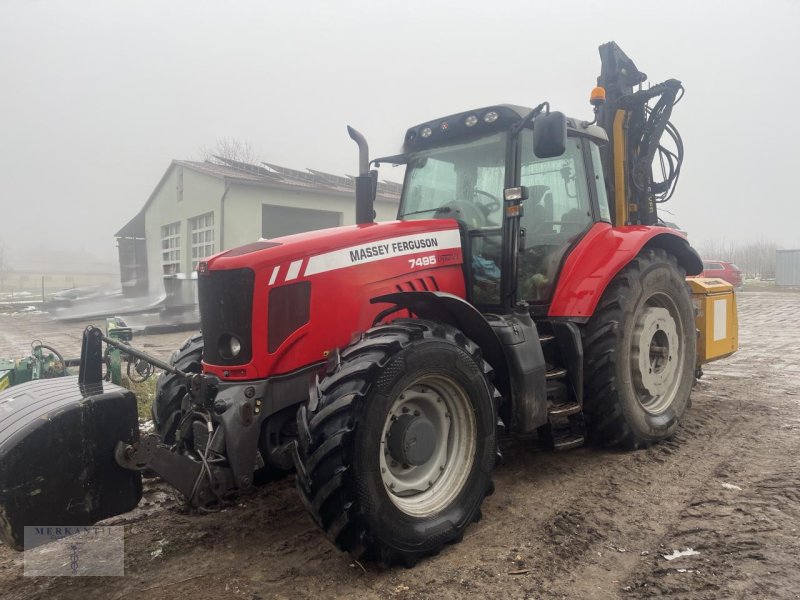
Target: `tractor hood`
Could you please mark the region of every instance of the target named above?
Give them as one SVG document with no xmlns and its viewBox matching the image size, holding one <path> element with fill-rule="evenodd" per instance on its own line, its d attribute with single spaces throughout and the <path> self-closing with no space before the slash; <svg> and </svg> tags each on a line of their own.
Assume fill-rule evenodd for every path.
<svg viewBox="0 0 800 600">
<path fill-rule="evenodd" d="M 427 249 L 460 248 L 460 238 L 456 221 L 447 219 L 430 219 L 432 220 L 395 221 L 338 227 L 258 241 L 217 254 L 206 261 L 206 268 L 210 270 L 248 268 L 258 270 L 268 266 L 279 267 L 282 263 L 288 270 L 298 259 L 304 263 L 293 268 L 306 267 L 310 261 L 312 270 L 322 268 L 321 263 L 325 263 L 325 269 L 333 267 L 342 269 L 359 264 L 413 253 Z M 345 249 L 349 251 L 341 257 L 349 259 L 351 250 L 356 251 L 351 260 L 332 260 L 332 254 Z M 375 248 L 370 247 L 377 242 L 383 242 Z M 441 234 L 449 231 L 453 234 Z"/>
<path fill-rule="evenodd" d="M 223 252 L 200 264 L 198 275 L 198 293 L 204 342 L 204 369 L 223 379 L 250 380 L 295 372 L 323 362 L 331 351 L 346 344 L 354 333 L 371 327 L 376 315 L 387 306 L 371 303 L 372 298 L 401 291 L 443 291 L 464 298 L 465 292 L 461 235 L 456 220 L 435 219 L 376 223 L 335 228 L 261 241 Z"/>
</svg>

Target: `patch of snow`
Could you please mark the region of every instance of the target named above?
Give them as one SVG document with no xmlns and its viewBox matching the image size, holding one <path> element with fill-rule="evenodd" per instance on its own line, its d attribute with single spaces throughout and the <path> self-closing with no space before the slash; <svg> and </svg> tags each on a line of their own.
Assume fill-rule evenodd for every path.
<svg viewBox="0 0 800 600">
<path fill-rule="evenodd" d="M 675 549 L 672 554 L 668 555 L 663 555 L 663 559 L 664 558 L 669 561 L 682 557 L 686 556 L 699 555 L 700 553 L 691 548 L 687 547 L 687 548 L 681 551 Z"/>
<path fill-rule="evenodd" d="M 742 488 L 736 485 L 724 482 L 720 484 L 724 489 L 731 490 L 740 491 L 743 489 Z"/>
<path fill-rule="evenodd" d="M 151 560 L 161 557 L 163 554 L 164 548 L 168 543 L 167 539 L 162 539 L 157 542 L 158 544 L 158 548 L 150 553 L 151 555 Z"/>
</svg>

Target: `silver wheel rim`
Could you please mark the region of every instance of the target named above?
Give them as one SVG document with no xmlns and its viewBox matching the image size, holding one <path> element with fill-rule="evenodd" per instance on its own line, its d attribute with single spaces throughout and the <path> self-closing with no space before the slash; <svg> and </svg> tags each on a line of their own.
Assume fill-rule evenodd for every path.
<svg viewBox="0 0 800 600">
<path fill-rule="evenodd" d="M 417 379 L 398 395 L 389 412 L 382 432 L 380 452 L 380 467 L 384 485 L 393 504 L 403 512 L 414 517 L 424 517 L 437 513 L 450 504 L 463 488 L 473 466 L 477 435 L 475 415 L 468 398 L 461 386 L 446 375 L 427 375 Z M 423 416 L 434 426 L 436 444 L 431 456 L 427 461 L 419 465 L 402 464 L 390 454 L 388 443 L 391 425 L 404 414 Z"/>
<path fill-rule="evenodd" d="M 661 414 L 670 407 L 678 393 L 684 367 L 685 341 L 682 336 L 683 324 L 680 314 L 675 303 L 671 297 L 662 293 L 657 293 L 648 298 L 634 326 L 631 365 L 634 387 L 639 403 L 646 412 L 654 415 Z"/>
</svg>

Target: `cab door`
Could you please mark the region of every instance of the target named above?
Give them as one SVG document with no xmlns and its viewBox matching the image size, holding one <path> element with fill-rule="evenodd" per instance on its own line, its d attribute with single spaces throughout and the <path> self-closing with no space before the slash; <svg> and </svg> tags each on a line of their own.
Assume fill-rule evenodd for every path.
<svg viewBox="0 0 800 600">
<path fill-rule="evenodd" d="M 596 144 L 581 137 L 568 137 L 565 153 L 556 158 L 540 159 L 533 154 L 532 131 L 522 132 L 521 149 L 520 184 L 527 187 L 528 194 L 520 224 L 520 252 L 518 266 L 518 297 L 534 304 L 548 302 L 553 292 L 562 260 L 572 245 L 598 220 L 609 220 L 608 204 L 605 200 L 605 189 Z M 593 167 L 593 151 L 596 155 L 598 170 Z M 603 202 L 597 202 L 602 190 Z"/>
</svg>

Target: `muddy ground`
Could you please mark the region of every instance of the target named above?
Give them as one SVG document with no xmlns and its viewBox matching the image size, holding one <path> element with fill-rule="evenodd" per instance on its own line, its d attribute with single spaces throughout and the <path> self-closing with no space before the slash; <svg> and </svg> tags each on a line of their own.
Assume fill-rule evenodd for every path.
<svg viewBox="0 0 800 600">
<path fill-rule="evenodd" d="M 117 578 L 23 578 L 22 556 L 0 546 L 0 595 L 4 598 L 197 598 L 450 598 L 473 597 L 524 598 L 800 598 L 800 318 L 800 293 L 746 292 L 740 294 L 741 351 L 731 358 L 709 366 L 693 394 L 693 404 L 676 438 L 646 450 L 626 453 L 587 447 L 559 454 L 539 451 L 529 439 L 504 439 L 505 462 L 496 469 L 496 493 L 485 502 L 483 520 L 469 528 L 463 542 L 410 569 L 358 565 L 331 547 L 315 529 L 297 500 L 291 478 L 260 490 L 220 514 L 188 515 L 157 485 L 151 483 L 140 510 L 109 522 L 126 526 L 126 576 Z M 697 554 L 668 561 L 663 556 L 691 547 Z M 4 319 L 0 324 L 5 331 L 14 322 Z"/>
</svg>

